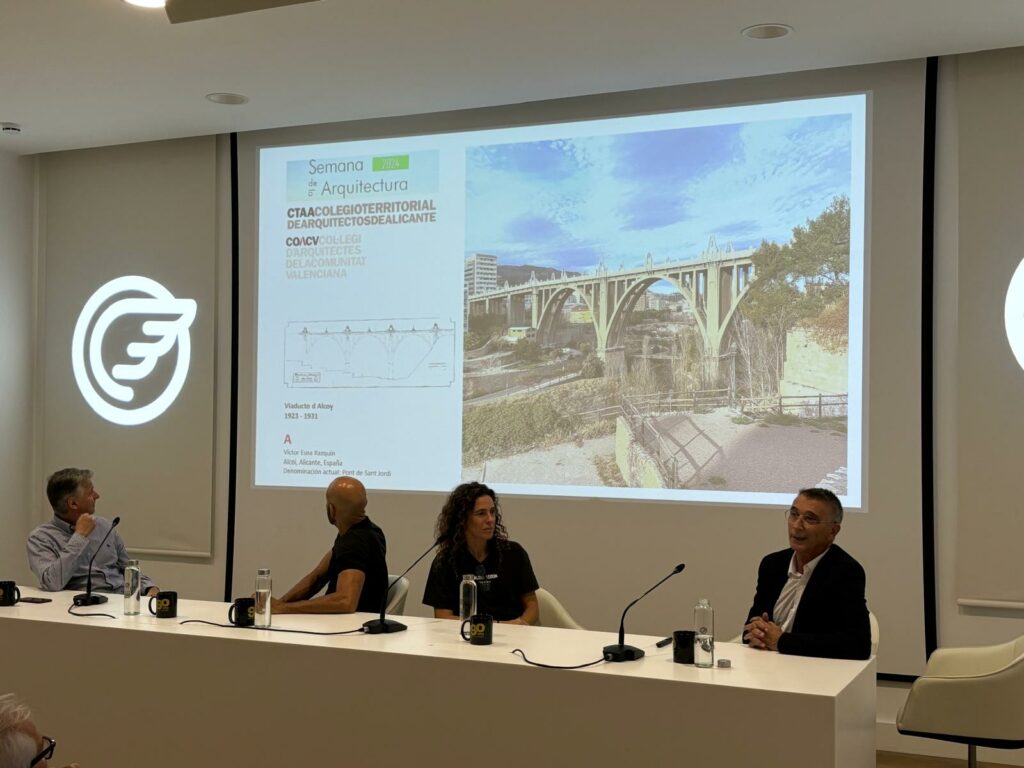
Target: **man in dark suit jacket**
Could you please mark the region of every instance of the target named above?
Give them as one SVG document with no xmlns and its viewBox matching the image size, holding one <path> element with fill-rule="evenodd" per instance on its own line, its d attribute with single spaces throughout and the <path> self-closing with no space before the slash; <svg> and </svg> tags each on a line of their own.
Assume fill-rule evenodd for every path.
<svg viewBox="0 0 1024 768">
<path fill-rule="evenodd" d="M 760 563 L 755 597 L 744 629 L 743 640 L 753 647 L 789 654 L 834 658 L 865 659 L 870 656 L 870 624 L 865 599 L 865 572 L 857 561 L 833 542 L 841 527 L 843 512 L 839 499 L 827 489 L 811 488 L 800 491 L 788 513 L 789 548 L 766 556 Z"/>
</svg>

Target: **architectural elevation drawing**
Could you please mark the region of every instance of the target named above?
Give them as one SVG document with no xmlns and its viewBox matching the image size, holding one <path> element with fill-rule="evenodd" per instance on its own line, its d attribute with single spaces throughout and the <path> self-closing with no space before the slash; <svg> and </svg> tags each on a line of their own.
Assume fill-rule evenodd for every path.
<svg viewBox="0 0 1024 768">
<path fill-rule="evenodd" d="M 437 318 L 386 318 L 319 321 L 294 321 L 287 324 L 285 336 L 285 385 L 291 388 L 396 388 L 451 387 L 455 376 L 455 326 L 453 320 Z"/>
</svg>

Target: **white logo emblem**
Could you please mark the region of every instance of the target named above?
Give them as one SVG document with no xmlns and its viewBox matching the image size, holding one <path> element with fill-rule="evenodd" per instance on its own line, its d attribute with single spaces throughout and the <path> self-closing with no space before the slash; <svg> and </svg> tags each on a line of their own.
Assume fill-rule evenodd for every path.
<svg viewBox="0 0 1024 768">
<path fill-rule="evenodd" d="M 1019 365 L 1024 369 L 1024 260 L 1016 269 L 1009 284 L 1004 309 L 1004 321 L 1008 340 L 1012 351 Z"/>
<path fill-rule="evenodd" d="M 190 359 L 190 338 L 189 329 L 195 318 L 197 305 L 193 299 L 177 299 L 165 288 L 154 280 L 139 276 L 125 276 L 108 282 L 97 290 L 86 303 L 75 326 L 72 343 L 72 364 L 74 376 L 82 395 L 95 412 L 108 421 L 122 425 L 139 425 L 153 420 L 165 411 L 180 393 L 187 375 Z M 142 322 L 142 333 L 155 340 L 127 344 L 127 355 L 138 362 L 115 365 L 109 374 L 102 358 L 102 347 L 105 334 L 117 319 L 132 314 L 162 317 Z M 148 405 L 134 408 L 124 408 L 107 401 L 96 389 L 92 381 L 112 400 L 122 403 L 131 403 L 135 395 L 134 390 L 118 381 L 141 381 L 152 373 L 161 357 L 178 344 L 176 367 L 164 391 Z M 121 293 L 143 294 L 147 297 L 131 296 L 107 303 Z M 105 305 L 103 311 L 96 317 L 97 312 Z"/>
</svg>

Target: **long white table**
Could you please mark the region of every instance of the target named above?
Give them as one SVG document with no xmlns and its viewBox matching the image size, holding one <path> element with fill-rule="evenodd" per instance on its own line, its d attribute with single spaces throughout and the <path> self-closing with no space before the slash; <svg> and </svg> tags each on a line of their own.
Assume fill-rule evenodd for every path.
<svg viewBox="0 0 1024 768">
<path fill-rule="evenodd" d="M 318 636 L 178 623 L 192 617 L 226 624 L 228 604 L 180 600 L 177 620 L 160 620 L 147 613 L 123 617 L 121 597 L 80 612 L 105 610 L 116 619 L 75 617 L 67 613 L 73 592 L 47 593 L 21 586 L 22 594 L 53 597 L 52 604 L 0 607 L 0 693 L 14 691 L 31 703 L 41 732 L 58 740 L 57 766 L 76 759 L 86 768 L 218 766 L 446 766 L 464 764 L 486 768 L 534 766 L 793 766 L 869 768 L 875 766 L 875 663 L 790 657 L 719 642 L 716 657 L 732 659 L 732 669 L 702 669 L 672 663 L 671 648 L 655 649 L 656 637 L 627 635 L 627 641 L 648 651 L 642 660 L 569 671 L 527 666 L 511 649 L 520 647 L 531 659 L 551 664 L 575 664 L 597 659 L 614 637 L 607 633 L 495 624 L 492 646 L 473 646 L 459 639 L 457 622 L 404 616 L 408 631 L 390 635 Z M 358 628 L 369 614 L 340 616 L 274 616 L 274 627 L 328 631 Z"/>
</svg>

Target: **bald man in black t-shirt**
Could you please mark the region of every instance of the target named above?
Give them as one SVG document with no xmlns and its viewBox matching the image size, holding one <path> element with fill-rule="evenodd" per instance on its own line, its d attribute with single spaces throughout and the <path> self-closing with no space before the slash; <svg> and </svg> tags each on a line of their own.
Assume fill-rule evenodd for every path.
<svg viewBox="0 0 1024 768">
<path fill-rule="evenodd" d="M 272 613 L 329 613 L 378 612 L 389 584 L 386 562 L 386 541 L 383 531 L 366 516 L 367 497 L 364 486 L 357 479 L 342 476 L 335 479 L 328 487 L 326 493 L 327 519 L 338 531 L 333 547 L 326 553 L 317 566 L 281 598 L 272 600 Z M 326 586 L 326 595 L 313 597 Z"/>
</svg>

